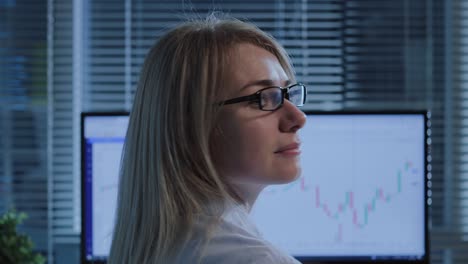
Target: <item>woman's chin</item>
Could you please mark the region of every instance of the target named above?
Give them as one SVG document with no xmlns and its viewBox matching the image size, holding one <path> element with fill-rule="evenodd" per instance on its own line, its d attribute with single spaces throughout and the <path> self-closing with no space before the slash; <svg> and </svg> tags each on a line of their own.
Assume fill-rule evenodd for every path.
<svg viewBox="0 0 468 264">
<path fill-rule="evenodd" d="M 285 184 L 290 183 L 296 180 L 300 177 L 301 173 L 301 171 L 298 167 L 297 169 L 289 171 L 276 175 L 274 184 Z"/>
</svg>

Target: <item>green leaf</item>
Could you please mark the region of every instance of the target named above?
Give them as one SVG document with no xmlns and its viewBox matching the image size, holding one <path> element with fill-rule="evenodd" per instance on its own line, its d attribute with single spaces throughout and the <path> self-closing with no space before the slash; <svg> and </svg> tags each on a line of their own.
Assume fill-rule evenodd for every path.
<svg viewBox="0 0 468 264">
<path fill-rule="evenodd" d="M 30 237 L 26 235 L 17 232 L 17 226 L 23 222 L 28 216 L 23 212 L 18 213 L 13 208 L 4 213 L 0 217 L 0 263 L 26 263 L 41 264 L 45 263 L 45 258 L 40 254 L 33 252 L 33 243 Z"/>
</svg>

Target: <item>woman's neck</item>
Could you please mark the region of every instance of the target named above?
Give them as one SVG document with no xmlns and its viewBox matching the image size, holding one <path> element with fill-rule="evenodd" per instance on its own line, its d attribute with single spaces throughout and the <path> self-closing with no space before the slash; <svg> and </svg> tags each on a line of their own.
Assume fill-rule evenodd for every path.
<svg viewBox="0 0 468 264">
<path fill-rule="evenodd" d="M 250 212 L 261 191 L 267 186 L 263 184 L 241 183 L 238 182 L 236 183 L 231 184 L 233 191 L 240 200 L 238 202 L 246 206 L 248 211 L 249 212 Z"/>
</svg>

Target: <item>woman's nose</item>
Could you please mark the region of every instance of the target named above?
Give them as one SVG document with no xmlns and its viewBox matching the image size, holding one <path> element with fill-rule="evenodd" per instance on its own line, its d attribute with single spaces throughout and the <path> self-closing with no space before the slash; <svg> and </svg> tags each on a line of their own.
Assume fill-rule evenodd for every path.
<svg viewBox="0 0 468 264">
<path fill-rule="evenodd" d="M 280 130 L 283 132 L 295 132 L 302 128 L 304 125 L 306 121 L 306 116 L 298 107 L 293 104 L 288 100 L 285 100 L 283 106 L 278 110 L 281 111 Z"/>
</svg>

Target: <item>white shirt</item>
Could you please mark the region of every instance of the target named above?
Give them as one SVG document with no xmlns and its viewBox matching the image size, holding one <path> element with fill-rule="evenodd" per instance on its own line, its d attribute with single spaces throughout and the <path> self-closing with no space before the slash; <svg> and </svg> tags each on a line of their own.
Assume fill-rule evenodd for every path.
<svg viewBox="0 0 468 264">
<path fill-rule="evenodd" d="M 227 211 L 222 215 L 220 225 L 214 229 L 212 236 L 208 243 L 204 248 L 200 264 L 234 264 L 241 263 L 270 264 L 274 263 L 283 264 L 301 264 L 298 261 L 270 243 L 263 238 L 250 217 L 247 208 L 241 205 L 233 205 L 228 207 Z M 195 224 L 195 233 L 206 230 L 211 219 L 207 216 L 202 216 Z M 189 261 L 189 257 L 199 253 L 191 252 L 183 252 L 182 254 L 186 256 L 182 262 Z M 190 251 L 190 247 L 183 251 Z"/>
</svg>

